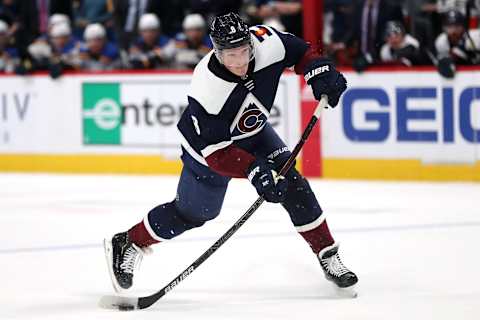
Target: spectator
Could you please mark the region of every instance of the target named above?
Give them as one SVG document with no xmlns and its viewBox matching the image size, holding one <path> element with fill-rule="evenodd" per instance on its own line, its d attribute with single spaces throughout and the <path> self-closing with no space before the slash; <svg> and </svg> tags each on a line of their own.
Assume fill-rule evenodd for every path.
<svg viewBox="0 0 480 320">
<path fill-rule="evenodd" d="M 8 33 L 9 27 L 7 23 L 1 20 L 0 21 L 0 72 L 13 72 L 15 68 L 18 63 L 18 54 L 16 48 L 11 46 L 11 38 Z"/>
<path fill-rule="evenodd" d="M 454 65 L 465 65 L 478 64 L 480 61 L 480 30 L 466 30 L 465 25 L 465 16 L 459 11 L 453 10 L 446 13 L 444 17 L 444 32 L 438 36 L 435 42 L 435 47 L 437 54 L 439 73 L 446 77 L 450 78 L 454 76 Z"/>
<path fill-rule="evenodd" d="M 67 15 L 59 13 L 57 13 L 50 16 L 48 22 L 48 28 L 50 32 L 50 28 L 58 24 L 67 24 L 71 29 L 71 23 L 70 19 Z"/>
<path fill-rule="evenodd" d="M 18 37 L 18 45 L 23 54 L 24 52 L 30 43 L 31 43 L 41 35 L 45 35 L 48 30 L 48 18 L 55 13 L 62 13 L 72 17 L 73 5 L 72 0 L 37 0 L 27 1 L 18 1 L 19 26 Z"/>
<path fill-rule="evenodd" d="M 458 11 L 465 15 L 466 13 L 466 9 L 468 0 L 437 0 L 436 7 L 437 12 L 443 15 L 452 10 Z"/>
<path fill-rule="evenodd" d="M 105 27 L 98 23 L 87 25 L 84 34 L 84 38 L 85 42 L 80 49 L 79 60 L 77 67 L 86 70 L 92 70 L 96 71 L 101 70 L 110 70 L 122 67 L 119 58 L 119 51 L 117 46 L 107 40 Z"/>
<path fill-rule="evenodd" d="M 332 21 L 330 42 L 325 48 L 328 55 L 329 55 L 335 60 L 338 65 L 351 65 L 353 55 L 347 45 L 353 39 L 354 31 L 355 4 L 354 0 L 331 0 L 332 16 L 333 14 Z"/>
<path fill-rule="evenodd" d="M 193 69 L 197 64 L 212 48 L 211 40 L 207 34 L 205 21 L 200 14 L 191 14 L 186 16 L 183 22 L 183 30 L 185 31 L 177 36 L 176 45 L 175 66 L 181 68 L 188 68 Z"/>
<path fill-rule="evenodd" d="M 441 31 L 442 27 L 442 16 L 447 12 L 451 10 L 456 10 L 465 14 L 468 0 L 413 0 L 409 0 L 408 9 L 412 17 L 411 26 L 413 30 L 419 37 L 422 41 L 426 41 L 430 44 Z"/>
<path fill-rule="evenodd" d="M 52 15 L 48 18 L 47 31 L 46 33 L 41 35 L 36 39 L 33 41 L 36 42 L 41 41 L 46 42 L 48 41 L 50 34 L 50 33 L 52 29 L 55 25 L 64 24 L 68 25 L 70 31 L 71 29 L 70 20 L 67 15 L 57 13 Z"/>
<path fill-rule="evenodd" d="M 71 38 L 74 39 L 78 40 L 78 38 L 73 35 L 72 27 L 70 18 L 67 15 L 59 13 L 56 13 L 49 17 L 48 24 L 48 29 L 49 35 L 51 30 L 55 25 L 63 24 L 68 25 L 70 32 L 69 37 L 73 37 Z"/>
<path fill-rule="evenodd" d="M 234 12 L 238 14 L 242 6 L 244 1 L 240 0 L 188 0 L 190 11 L 193 13 L 198 13 L 203 15 L 201 16 L 207 17 L 207 21 L 211 21 L 212 18 L 216 16 L 226 14 L 230 12 Z"/>
<path fill-rule="evenodd" d="M 73 37 L 70 25 L 66 22 L 62 23 L 57 23 L 53 24 L 50 30 L 50 41 L 52 49 L 52 55 L 50 59 L 50 66 L 49 64 L 50 75 L 54 78 L 60 76 L 63 70 L 74 69 L 78 62 L 78 55 L 81 43 Z"/>
<path fill-rule="evenodd" d="M 385 43 L 382 47 L 380 53 L 380 58 L 383 63 L 404 65 L 409 66 L 421 64 L 425 62 L 422 56 L 419 42 L 409 34 L 407 34 L 402 23 L 398 21 L 389 21 L 386 26 L 385 33 Z"/>
<path fill-rule="evenodd" d="M 407 0 L 407 10 L 410 16 L 409 29 L 414 37 L 419 40 L 425 48 L 433 49 L 435 37 L 441 32 L 441 20 L 437 10 L 437 0 Z"/>
<path fill-rule="evenodd" d="M 76 29 L 75 34 L 79 39 L 85 28 L 89 25 L 98 23 L 106 27 L 109 33 L 110 39 L 114 38 L 113 37 L 113 0 L 81 0 L 79 6 L 76 11 L 75 24 Z"/>
<path fill-rule="evenodd" d="M 333 22 L 332 43 L 342 43 L 344 48 L 347 41 L 352 38 L 354 25 L 353 26 L 354 8 L 355 4 L 353 0 L 334 0 L 332 4 L 333 14 Z"/>
<path fill-rule="evenodd" d="M 449 11 L 454 10 L 459 11 L 464 15 L 466 15 L 466 22 L 469 22 L 471 15 L 472 8 L 477 8 L 477 12 L 478 12 L 480 1 L 478 0 L 408 0 L 407 9 L 411 17 L 410 22 L 410 28 L 416 38 L 426 47 L 433 49 L 435 39 L 442 31 L 442 16 Z"/>
<path fill-rule="evenodd" d="M 43 36 L 38 39 L 28 47 L 28 51 L 33 61 L 32 70 L 49 70 L 52 78 L 56 78 L 60 76 L 64 69 L 69 69 L 73 68 L 78 50 L 80 45 L 78 41 L 74 40 L 72 36 L 72 32 L 69 24 L 65 22 L 57 22 L 50 26 L 47 38 Z"/>
<path fill-rule="evenodd" d="M 138 21 L 141 16 L 146 13 L 150 2 L 153 0 L 113 0 L 113 6 L 114 8 L 113 13 L 115 29 L 120 47 L 125 50 L 129 48 L 138 31 Z"/>
<path fill-rule="evenodd" d="M 14 0 L 0 0 L 0 20 L 4 21 L 9 27 L 9 28 L 8 32 L 10 36 L 14 35 L 14 34 L 18 28 L 18 6 Z"/>
<path fill-rule="evenodd" d="M 160 21 L 156 15 L 149 13 L 151 14 L 146 14 L 141 17 L 138 28 L 139 28 L 140 36 L 134 45 L 131 46 L 129 54 L 130 54 L 130 62 L 133 68 L 151 69 L 165 67 L 169 66 L 169 63 L 173 60 L 175 52 L 175 42 L 161 33 Z"/>
<path fill-rule="evenodd" d="M 355 11 L 356 15 L 355 19 L 356 23 L 355 31 L 357 32 L 354 36 L 354 44 L 357 50 L 357 56 L 353 65 L 356 70 L 360 72 L 366 68 L 370 64 L 377 62 L 379 59 L 379 51 L 383 43 L 383 34 L 387 22 L 391 20 L 403 21 L 403 16 L 401 7 L 396 5 L 392 5 L 386 0 L 361 0 Z"/>
<path fill-rule="evenodd" d="M 182 22 L 188 9 L 189 9 L 187 1 L 183 0 L 150 0 L 147 10 L 148 13 L 153 13 L 159 18 L 162 23 L 162 33 L 172 38 L 178 33 L 182 32 Z M 222 0 L 215 0 L 216 4 L 222 2 Z M 207 0 L 201 0 L 204 2 L 210 2 Z M 240 1 L 236 0 L 236 2 L 242 2 Z"/>
<path fill-rule="evenodd" d="M 298 0 L 282 0 L 278 1 L 264 0 L 257 0 L 258 10 L 257 15 L 263 19 L 265 24 L 277 26 L 277 28 L 287 31 L 301 37 L 303 33 L 302 16 L 302 2 Z"/>
</svg>

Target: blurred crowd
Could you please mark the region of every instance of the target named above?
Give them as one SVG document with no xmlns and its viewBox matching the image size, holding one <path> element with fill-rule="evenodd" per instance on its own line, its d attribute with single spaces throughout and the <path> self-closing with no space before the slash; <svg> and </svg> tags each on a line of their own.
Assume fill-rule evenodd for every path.
<svg viewBox="0 0 480 320">
<path fill-rule="evenodd" d="M 21 74 L 26 74 L 39 70 L 47 70 L 53 78 L 59 77 L 66 70 L 161 69 L 191 69 L 211 50 L 212 45 L 207 33 L 209 23 L 214 16 L 232 11 L 240 14 L 251 25 L 264 23 L 302 37 L 302 0 L 273 1 L 267 0 L 40 0 L 0 0 L 0 71 Z M 361 73 L 370 66 L 382 64 L 411 66 L 418 65 L 435 65 L 441 74 L 448 78 L 453 76 L 457 65 L 480 64 L 480 32 L 477 27 L 480 0 L 324 0 L 324 16 L 323 53 L 334 59 L 338 65 L 351 66 Z"/>
<path fill-rule="evenodd" d="M 360 72 L 373 65 L 401 65 L 405 66 L 426 65 L 435 65 L 443 76 L 450 78 L 454 76 L 457 65 L 475 65 L 480 63 L 480 30 L 478 30 L 478 10 L 480 6 L 480 0 L 408 0 L 404 1 L 394 0 L 328 0 L 324 37 L 325 52 L 336 60 L 339 65 L 350 65 Z"/>
</svg>

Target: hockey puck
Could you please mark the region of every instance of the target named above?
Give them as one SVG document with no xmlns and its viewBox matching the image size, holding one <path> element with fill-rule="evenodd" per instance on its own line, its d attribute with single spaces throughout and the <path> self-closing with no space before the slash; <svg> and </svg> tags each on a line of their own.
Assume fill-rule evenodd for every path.
<svg viewBox="0 0 480 320">
<path fill-rule="evenodd" d="M 136 308 L 132 305 L 126 304 L 120 304 L 122 305 L 118 305 L 118 309 L 121 311 L 130 311 L 135 309 Z"/>
</svg>

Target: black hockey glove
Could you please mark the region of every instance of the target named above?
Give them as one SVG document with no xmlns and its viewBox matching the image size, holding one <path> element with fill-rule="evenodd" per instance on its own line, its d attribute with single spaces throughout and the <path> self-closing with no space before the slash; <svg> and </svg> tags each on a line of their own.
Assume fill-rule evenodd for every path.
<svg viewBox="0 0 480 320">
<path fill-rule="evenodd" d="M 59 62 L 55 63 L 53 63 L 49 65 L 49 74 L 52 79 L 56 79 L 60 77 L 63 73 L 63 68 L 61 63 Z"/>
<path fill-rule="evenodd" d="M 269 160 L 268 161 L 262 160 L 256 160 L 249 168 L 247 171 L 247 176 L 249 180 L 256 189 L 258 194 L 264 197 L 265 201 L 276 203 L 282 202 L 285 200 L 288 183 L 284 177 L 278 176 L 274 170 L 273 161 Z"/>
<path fill-rule="evenodd" d="M 449 57 L 445 57 L 443 58 L 438 60 L 437 68 L 440 75 L 446 78 L 450 79 L 454 78 L 456 69 L 455 64 L 451 58 Z"/>
<path fill-rule="evenodd" d="M 327 94 L 329 104 L 332 108 L 336 106 L 342 93 L 346 90 L 347 86 L 346 80 L 342 74 L 336 70 L 332 60 L 325 58 L 321 58 L 310 63 L 305 69 L 304 76 L 307 84 L 311 85 L 315 99 L 320 100 L 322 94 Z"/>
<path fill-rule="evenodd" d="M 361 55 L 357 57 L 356 57 L 352 63 L 352 66 L 354 70 L 358 73 L 362 73 L 363 72 L 372 64 L 372 59 L 368 57 L 370 56 Z"/>
</svg>

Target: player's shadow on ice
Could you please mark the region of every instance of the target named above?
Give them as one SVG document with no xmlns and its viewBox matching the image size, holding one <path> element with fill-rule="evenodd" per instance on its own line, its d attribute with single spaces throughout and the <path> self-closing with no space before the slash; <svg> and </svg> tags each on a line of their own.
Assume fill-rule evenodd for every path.
<svg viewBox="0 0 480 320">
<path fill-rule="evenodd" d="M 212 309 L 226 309 L 238 306 L 248 306 L 249 308 L 253 305 L 263 305 L 267 304 L 276 305 L 281 302 L 308 302 L 338 300 L 346 299 L 346 296 L 341 296 L 332 289 L 320 293 L 298 294 L 290 294 L 286 292 L 282 294 L 255 290 L 255 292 L 247 291 L 217 290 L 213 292 L 208 292 L 208 298 L 205 297 L 205 290 L 184 290 L 180 295 L 198 296 L 198 299 L 194 298 L 187 299 L 179 297 L 165 297 L 152 306 L 148 310 L 175 312 L 183 312 L 191 310 L 194 311 Z"/>
</svg>

